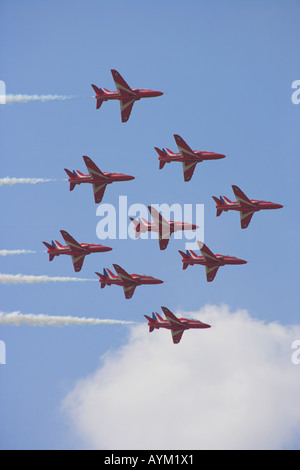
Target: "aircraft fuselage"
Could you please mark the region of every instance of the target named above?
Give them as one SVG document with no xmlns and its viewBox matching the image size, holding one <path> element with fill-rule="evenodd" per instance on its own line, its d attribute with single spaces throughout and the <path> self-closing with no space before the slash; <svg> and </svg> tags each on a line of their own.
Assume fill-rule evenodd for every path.
<svg viewBox="0 0 300 470">
<path fill-rule="evenodd" d="M 244 260 L 236 257 L 227 256 L 216 254 L 214 255 L 217 259 L 215 262 L 211 261 L 212 262 L 208 262 L 205 258 L 201 256 L 193 257 L 191 256 L 184 260 L 185 263 L 191 265 L 197 264 L 211 266 L 215 266 L 236 265 L 245 264 L 248 262 Z"/>
<path fill-rule="evenodd" d="M 120 93 L 117 91 L 111 91 L 103 89 L 105 93 L 101 94 L 96 93 L 95 98 L 101 100 L 101 101 L 116 100 L 133 99 L 137 101 L 138 100 L 142 98 L 155 97 L 157 97 L 163 95 L 163 93 L 159 91 L 150 90 L 144 89 L 132 89 L 132 93 Z"/>
<path fill-rule="evenodd" d="M 103 280 L 100 281 L 106 283 L 106 285 L 112 285 L 127 286 L 134 285 L 155 284 L 159 284 L 163 283 L 163 281 L 150 276 L 141 275 L 135 274 L 131 274 L 131 276 L 132 280 L 122 280 L 119 276 L 109 277 L 109 276 L 105 278 L 105 280 L 101 279 Z"/>
<path fill-rule="evenodd" d="M 82 243 L 80 245 L 82 249 L 71 248 L 67 246 L 55 247 L 54 246 L 52 251 L 52 249 L 48 249 L 48 253 L 54 256 L 65 255 L 88 255 L 92 253 L 106 252 L 112 250 L 112 248 L 103 246 L 104 245 L 90 244 Z"/>
<path fill-rule="evenodd" d="M 177 162 L 193 163 L 197 162 L 201 162 L 205 160 L 216 160 L 220 159 L 225 158 L 225 155 L 207 151 L 193 151 L 194 153 L 194 157 L 188 158 L 184 157 L 179 153 L 170 153 L 172 154 L 167 153 L 163 156 L 159 156 L 159 160 L 166 163 Z"/>
<path fill-rule="evenodd" d="M 257 212 L 261 210 L 276 209 L 278 209 L 284 207 L 280 204 L 274 203 L 273 202 L 261 201 L 251 200 L 252 205 L 248 207 L 237 202 L 232 202 L 224 204 L 220 204 L 216 205 L 217 209 L 221 209 L 224 211 L 232 210 L 237 211 L 246 211 L 248 210 L 252 212 Z"/>
</svg>

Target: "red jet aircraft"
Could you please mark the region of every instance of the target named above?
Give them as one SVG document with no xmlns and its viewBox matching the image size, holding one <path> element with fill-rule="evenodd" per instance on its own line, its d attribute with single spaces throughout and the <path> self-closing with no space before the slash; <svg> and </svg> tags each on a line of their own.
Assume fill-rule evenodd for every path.
<svg viewBox="0 0 300 470">
<path fill-rule="evenodd" d="M 104 101 L 113 100 L 119 100 L 121 109 L 121 118 L 122 122 L 126 122 L 129 119 L 132 109 L 134 103 L 142 98 L 155 97 L 163 95 L 163 93 L 159 91 L 155 91 L 146 89 L 132 89 L 126 82 L 120 74 L 120 73 L 115 70 L 111 70 L 112 75 L 117 89 L 117 91 L 110 91 L 104 88 L 99 88 L 95 85 L 91 85 L 96 93 L 95 97 L 97 101 L 96 105 L 96 109 L 99 109 Z"/>
<path fill-rule="evenodd" d="M 135 237 L 138 238 L 141 233 L 152 232 L 158 233 L 159 239 L 159 245 L 161 250 L 163 250 L 167 247 L 170 237 L 174 232 L 188 230 L 195 230 L 200 228 L 196 225 L 184 222 L 168 221 L 152 206 L 148 206 L 148 209 L 151 215 L 154 222 L 150 223 L 141 217 L 136 220 L 132 218 L 129 219 L 134 223 L 135 229 Z"/>
<path fill-rule="evenodd" d="M 179 343 L 185 330 L 192 329 L 199 329 L 210 328 L 211 326 L 202 322 L 198 320 L 193 319 L 177 318 L 170 310 L 165 307 L 161 307 L 165 315 L 166 321 L 156 312 L 152 314 L 152 318 L 146 315 L 144 315 L 148 322 L 149 328 L 149 332 L 151 332 L 155 329 L 163 328 L 170 329 L 171 331 L 173 341 L 174 345 Z"/>
<path fill-rule="evenodd" d="M 178 135 L 174 133 L 174 137 L 178 148 L 179 153 L 175 153 L 170 150 L 166 148 L 161 149 L 154 147 L 157 152 L 159 156 L 159 169 L 162 169 L 166 163 L 175 162 L 181 162 L 183 166 L 184 181 L 186 182 L 190 181 L 194 172 L 196 165 L 204 160 L 213 160 L 225 158 L 225 155 L 207 151 L 192 150 L 182 138 Z"/>
<path fill-rule="evenodd" d="M 228 198 L 224 196 L 219 198 L 212 196 L 216 203 L 217 216 L 220 216 L 223 211 L 227 212 L 229 210 L 240 211 L 240 216 L 241 228 L 243 229 L 247 228 L 249 224 L 254 213 L 261 210 L 272 209 L 278 209 L 284 207 L 280 204 L 259 200 L 249 200 L 248 198 L 238 186 L 232 185 L 233 191 L 237 200 L 236 202 L 231 202 Z"/>
<path fill-rule="evenodd" d="M 186 250 L 186 253 L 179 250 L 179 253 L 182 255 L 183 269 L 186 269 L 190 265 L 199 264 L 205 266 L 206 272 L 207 281 L 209 282 L 213 281 L 215 277 L 220 266 L 231 265 L 238 265 L 248 263 L 245 260 L 230 256 L 227 255 L 213 254 L 207 246 L 202 242 L 197 241 L 198 245 L 201 252 L 202 256 L 197 256 L 194 252 L 190 250 Z"/>
<path fill-rule="evenodd" d="M 150 276 L 145 275 L 133 274 L 129 274 L 122 268 L 118 264 L 113 264 L 114 268 L 118 275 L 114 275 L 108 268 L 104 268 L 103 275 L 97 272 L 95 273 L 100 277 L 99 281 L 101 284 L 101 288 L 103 288 L 107 285 L 109 286 L 114 285 L 118 285 L 123 287 L 124 293 L 126 299 L 130 299 L 133 295 L 136 287 L 145 284 L 159 284 L 163 283 L 163 281 Z"/>
<path fill-rule="evenodd" d="M 133 180 L 135 177 L 128 175 L 124 174 L 114 173 L 102 172 L 92 160 L 87 156 L 83 156 L 83 158 L 87 167 L 89 173 L 90 174 L 86 175 L 77 170 L 73 170 L 73 172 L 67 169 L 64 169 L 69 177 L 68 181 L 70 182 L 70 192 L 74 189 L 76 185 L 80 185 L 82 183 L 89 183 L 93 185 L 94 198 L 96 203 L 100 203 L 101 202 L 107 185 L 116 182 Z"/>
<path fill-rule="evenodd" d="M 65 247 L 56 240 L 52 241 L 52 244 L 48 244 L 47 242 L 43 242 L 46 247 L 48 248 L 47 252 L 49 255 L 49 261 L 53 260 L 55 256 L 63 255 L 71 255 L 74 269 L 77 273 L 81 270 L 84 260 L 85 256 L 94 253 L 111 251 L 112 248 L 101 245 L 92 244 L 84 243 L 79 244 L 70 234 L 63 230 L 60 230 L 60 232 L 65 241 L 67 245 Z"/>
</svg>

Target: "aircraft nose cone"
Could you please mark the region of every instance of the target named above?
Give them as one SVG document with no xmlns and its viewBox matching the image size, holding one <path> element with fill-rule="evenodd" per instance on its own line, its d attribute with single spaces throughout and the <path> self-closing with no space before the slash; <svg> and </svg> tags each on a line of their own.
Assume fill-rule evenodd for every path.
<svg viewBox="0 0 300 470">
<path fill-rule="evenodd" d="M 159 279 L 155 279 L 157 284 L 160 284 L 164 282 L 164 281 Z"/>
<path fill-rule="evenodd" d="M 283 208 L 283 205 L 279 204 L 275 204 L 275 208 L 278 209 L 276 208 L 280 209 L 278 208 Z"/>
<path fill-rule="evenodd" d="M 103 251 L 106 252 L 110 251 L 113 249 L 110 247 L 103 247 Z"/>
<path fill-rule="evenodd" d="M 163 94 L 163 92 L 157 91 L 154 92 L 155 96 L 162 96 Z"/>
<path fill-rule="evenodd" d="M 192 224 L 192 230 L 195 230 L 199 228 L 199 226 Z"/>
<path fill-rule="evenodd" d="M 242 259 L 240 259 L 239 262 L 239 264 L 247 264 L 247 261 Z"/>
<path fill-rule="evenodd" d="M 128 181 L 131 180 L 135 179 L 135 177 L 130 175 L 125 175 L 125 176 Z"/>
</svg>

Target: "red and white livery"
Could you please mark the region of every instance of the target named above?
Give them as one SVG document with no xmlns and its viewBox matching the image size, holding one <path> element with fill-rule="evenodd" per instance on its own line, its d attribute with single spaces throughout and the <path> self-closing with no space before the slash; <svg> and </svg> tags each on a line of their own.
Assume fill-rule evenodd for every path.
<svg viewBox="0 0 300 470">
<path fill-rule="evenodd" d="M 196 264 L 204 265 L 206 270 L 206 277 L 208 282 L 213 281 L 218 271 L 219 267 L 227 265 L 239 265 L 248 263 L 245 260 L 231 256 L 225 255 L 216 254 L 212 253 L 210 249 L 202 242 L 198 241 L 198 245 L 201 252 L 202 256 L 199 256 L 191 250 L 186 250 L 186 252 L 179 251 L 182 257 L 183 269 L 185 269 L 189 266 L 192 266 Z"/>
<path fill-rule="evenodd" d="M 163 281 L 147 275 L 134 274 L 130 274 L 117 264 L 113 264 L 115 270 L 118 275 L 114 275 L 109 269 L 105 268 L 103 270 L 103 274 L 96 272 L 96 274 L 99 278 L 101 288 L 108 286 L 115 285 L 122 286 L 124 291 L 125 297 L 126 299 L 130 299 L 132 297 L 137 286 L 150 284 L 149 285 L 164 283 Z"/>
<path fill-rule="evenodd" d="M 134 179 L 134 177 L 126 174 L 116 173 L 102 172 L 94 162 L 87 156 L 83 156 L 84 161 L 88 171 L 88 175 L 84 174 L 77 170 L 71 171 L 65 168 L 65 171 L 69 177 L 68 180 L 70 184 L 70 192 L 74 189 L 76 185 L 79 185 L 83 183 L 88 183 L 93 185 L 93 190 L 95 203 L 100 203 L 104 195 L 105 190 L 108 185 L 115 182 L 120 182 L 132 180 Z"/>
<path fill-rule="evenodd" d="M 284 207 L 280 204 L 274 203 L 270 201 L 256 200 L 250 200 L 237 185 L 231 185 L 236 198 L 236 202 L 231 201 L 226 196 L 220 196 L 220 198 L 213 196 L 214 201 L 216 202 L 217 216 L 220 216 L 223 211 L 227 212 L 231 210 L 240 212 L 240 218 L 241 228 L 243 229 L 247 228 L 251 220 L 254 213 L 263 210 L 278 209 Z"/>
<path fill-rule="evenodd" d="M 189 329 L 206 329 L 211 327 L 211 326 L 200 321 L 199 320 L 182 318 L 177 318 L 169 309 L 165 307 L 161 307 L 166 318 L 167 319 L 163 319 L 158 313 L 154 312 L 151 317 L 144 315 L 147 320 L 148 320 L 149 332 L 151 332 L 155 329 L 163 328 L 171 330 L 172 338 L 174 344 L 178 344 L 180 341 L 184 332 Z"/>
<path fill-rule="evenodd" d="M 225 155 L 213 152 L 207 151 L 192 150 L 184 140 L 182 137 L 177 134 L 173 134 L 178 148 L 178 153 L 174 153 L 169 149 L 165 148 L 161 149 L 154 147 L 157 152 L 159 156 L 159 169 L 162 169 L 166 163 L 177 162 L 181 162 L 183 167 L 184 182 L 190 181 L 193 175 L 197 163 L 201 162 L 205 160 L 215 160 L 225 158 Z"/>
<path fill-rule="evenodd" d="M 147 206 L 152 218 L 153 224 L 144 219 L 140 217 L 137 219 L 130 218 L 135 227 L 135 237 L 138 238 L 141 233 L 152 232 L 158 233 L 159 243 L 160 249 L 162 250 L 166 249 L 171 235 L 175 232 L 179 231 L 190 230 L 195 230 L 199 228 L 197 225 L 185 222 L 179 221 L 167 221 L 153 206 Z"/>
<path fill-rule="evenodd" d="M 69 233 L 64 230 L 59 230 L 66 243 L 66 247 L 54 239 L 51 244 L 43 242 L 47 248 L 47 252 L 49 255 L 49 261 L 52 261 L 56 256 L 65 255 L 71 255 L 74 269 L 75 272 L 79 272 L 81 269 L 84 261 L 84 257 L 92 253 L 106 252 L 112 250 L 112 248 L 97 244 L 82 243 L 78 243 Z"/>
<path fill-rule="evenodd" d="M 147 89 L 132 89 L 126 82 L 123 78 L 118 71 L 112 69 L 111 71 L 117 90 L 118 91 L 110 91 L 104 88 L 99 88 L 95 85 L 91 85 L 96 93 L 95 97 L 97 101 L 96 102 L 96 109 L 100 108 L 104 101 L 115 100 L 120 101 L 121 114 L 121 118 L 122 122 L 127 122 L 130 116 L 134 103 L 142 98 L 157 97 L 163 95 L 163 93 L 159 91 L 155 91 Z"/>
</svg>

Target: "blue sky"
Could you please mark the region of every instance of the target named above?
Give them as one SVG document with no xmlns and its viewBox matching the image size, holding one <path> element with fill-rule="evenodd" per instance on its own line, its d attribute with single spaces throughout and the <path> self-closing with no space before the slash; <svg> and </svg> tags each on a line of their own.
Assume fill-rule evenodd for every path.
<svg viewBox="0 0 300 470">
<path fill-rule="evenodd" d="M 80 277 L 95 278 L 94 272 L 117 263 L 130 272 L 145 273 L 165 280 L 164 285 L 139 287 L 130 301 L 125 300 L 121 288 L 113 287 L 100 290 L 97 283 L 55 283 L 28 285 L 1 285 L 1 311 L 39 314 L 87 316 L 144 322 L 144 316 L 165 305 L 173 311 L 196 312 L 206 305 L 228 305 L 231 312 L 242 309 L 259 322 L 299 326 L 299 194 L 298 190 L 300 105 L 291 104 L 292 82 L 299 78 L 299 3 L 274 1 L 211 1 L 152 1 L 14 1 L 1 1 L 1 77 L 9 94 L 71 95 L 76 98 L 65 101 L 19 103 L 1 106 L 0 115 L 2 132 L 0 176 L 65 179 L 64 167 L 85 171 L 82 155 L 89 155 L 103 171 L 115 171 L 136 176 L 135 180 L 113 185 L 107 189 L 103 202 L 118 206 L 119 195 L 126 195 L 129 203 L 205 204 L 205 242 L 214 252 L 236 256 L 249 261 L 247 265 L 220 269 L 214 282 L 206 284 L 204 267 L 194 267 L 183 271 L 178 249 L 183 249 L 184 240 L 171 240 L 166 252 L 159 252 L 157 240 L 104 240 L 114 251 L 86 258 Z M 133 336 L 128 326 L 59 327 L 1 326 L 0 339 L 6 343 L 7 363 L 0 366 L 1 384 L 0 412 L 2 425 L 0 442 L 3 449 L 80 448 L 91 445 L 79 434 L 75 434 L 61 409 L 63 401 L 78 381 L 101 369 L 104 359 L 130 344 Z M 1 207 L 0 249 L 25 249 L 40 252 L 35 254 L 1 257 L 1 273 L 58 276 L 74 276 L 70 258 L 61 257 L 49 263 L 42 241 L 61 240 L 59 229 L 66 229 L 80 242 L 97 243 L 96 227 L 99 220 L 90 187 L 82 186 L 70 192 L 66 181 L 32 185 L 1 186 Z M 111 68 L 117 69 L 131 86 L 164 91 L 164 96 L 137 102 L 127 123 L 121 124 L 119 103 L 107 102 L 97 111 L 90 83 L 114 90 Z M 154 146 L 175 149 L 174 133 L 180 134 L 194 149 L 215 151 L 227 155 L 223 160 L 198 164 L 191 182 L 184 183 L 180 164 L 167 165 L 160 171 Z M 285 209 L 255 214 L 247 230 L 240 230 L 239 214 L 227 213 L 217 218 L 212 195 L 233 197 L 231 184 L 239 185 L 250 198 L 269 200 L 283 204 Z M 285 445 L 296 446 L 292 438 Z M 154 377 L 152 387 L 160 388 Z M 300 375 L 295 366 L 292 373 Z M 146 322 L 143 331 L 148 335 Z"/>
</svg>

